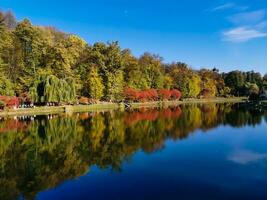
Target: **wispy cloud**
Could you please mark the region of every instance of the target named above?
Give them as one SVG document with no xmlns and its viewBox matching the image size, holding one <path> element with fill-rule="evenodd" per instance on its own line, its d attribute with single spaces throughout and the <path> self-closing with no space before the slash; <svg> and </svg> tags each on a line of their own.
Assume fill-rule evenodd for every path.
<svg viewBox="0 0 267 200">
<path fill-rule="evenodd" d="M 237 11 L 244 11 L 248 9 L 250 7 L 244 6 L 240 6 L 234 3 L 230 2 L 222 4 L 221 4 L 213 8 L 208 10 L 209 11 L 213 12 L 222 11 L 230 10 Z"/>
<path fill-rule="evenodd" d="M 227 17 L 228 21 L 233 24 L 233 28 L 230 29 L 222 32 L 222 39 L 223 41 L 234 42 L 246 42 L 252 40 L 252 39 L 261 38 L 267 37 L 267 29 L 266 31 L 267 25 L 266 14 L 267 14 L 266 10 L 262 9 L 258 9 L 260 10 L 256 10 L 244 12 L 240 12 Z"/>
<path fill-rule="evenodd" d="M 232 29 L 231 27 L 227 30 L 222 31 L 222 39 L 223 41 L 234 42 L 246 42 L 253 39 L 267 37 L 267 12 L 265 9 L 251 10 L 250 11 L 250 7 L 231 2 L 227 2 L 227 3 L 222 4 L 215 7 L 209 10 L 209 11 L 213 12 L 217 12 L 220 11 L 224 13 L 230 13 L 226 18 L 232 25 Z M 231 12 L 226 12 L 226 11 L 230 11 Z"/>
<path fill-rule="evenodd" d="M 236 5 L 233 3 L 224 3 L 226 4 L 222 4 L 210 10 L 213 11 L 215 11 L 213 12 L 217 11 L 230 9 L 235 7 Z"/>
<path fill-rule="evenodd" d="M 265 21 L 263 21 L 259 23 L 255 26 L 257 29 L 263 29 L 267 28 L 267 20 Z"/>
<path fill-rule="evenodd" d="M 250 24 L 254 25 L 254 24 L 262 22 L 264 19 L 266 15 L 266 11 L 262 9 L 261 10 L 257 10 L 248 12 L 244 12 L 233 15 L 228 18 L 230 22 L 232 22 L 234 24 L 241 25 L 245 24 L 246 25 Z"/>
<path fill-rule="evenodd" d="M 253 39 L 267 37 L 267 32 L 263 32 L 252 28 L 244 27 L 237 27 L 223 32 L 223 39 L 224 41 L 235 42 L 245 42 Z"/>
</svg>

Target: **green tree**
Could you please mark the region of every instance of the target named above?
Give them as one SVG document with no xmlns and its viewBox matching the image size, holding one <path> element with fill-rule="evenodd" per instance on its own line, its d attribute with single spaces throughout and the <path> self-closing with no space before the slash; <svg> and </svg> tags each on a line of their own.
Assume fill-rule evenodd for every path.
<svg viewBox="0 0 267 200">
<path fill-rule="evenodd" d="M 88 93 L 90 97 L 94 99 L 98 99 L 98 100 L 102 98 L 103 97 L 103 93 L 104 85 L 102 84 L 102 80 L 98 73 L 97 69 L 95 68 L 93 68 L 90 72 L 88 77 L 87 86 L 85 87 L 88 87 Z"/>
<path fill-rule="evenodd" d="M 254 83 L 258 85 L 259 86 L 263 85 L 262 84 L 262 75 L 259 73 L 252 71 L 248 71 L 250 72 L 246 72 L 246 82 Z"/>
<path fill-rule="evenodd" d="M 139 64 L 141 71 L 144 75 L 149 88 L 151 88 L 158 89 L 163 88 L 164 80 L 164 76 L 163 69 L 161 61 L 162 59 L 158 56 L 152 55 L 148 53 L 145 53 L 145 54 L 141 56 L 139 60 Z"/>
<path fill-rule="evenodd" d="M 47 62 L 47 68 L 52 71 L 52 74 L 61 79 L 62 78 L 73 77 L 74 74 L 73 73 L 71 67 L 71 61 L 70 63 L 71 57 L 67 50 L 62 43 L 59 43 L 54 46 L 50 47 L 46 56 Z"/>
<path fill-rule="evenodd" d="M 267 90 L 267 74 L 265 74 L 263 78 L 263 86 L 262 86 L 264 90 Z"/>
<path fill-rule="evenodd" d="M 233 71 L 223 75 L 226 86 L 230 88 L 234 95 L 240 95 L 240 91 L 244 86 L 246 79 L 246 74 L 240 71 Z"/>
<path fill-rule="evenodd" d="M 192 97 L 197 97 L 199 94 L 201 90 L 200 85 L 201 87 L 201 82 L 200 78 L 197 73 L 196 73 L 191 69 L 184 63 L 176 63 L 169 66 L 168 65 L 168 70 L 167 70 L 170 76 L 172 77 L 174 86 L 175 88 L 180 90 L 182 93 L 183 97 L 187 97 L 185 98 Z"/>
<path fill-rule="evenodd" d="M 131 50 L 125 49 L 127 50 L 122 51 L 122 56 L 123 62 L 124 68 L 123 66 L 124 71 L 125 83 L 127 83 L 127 87 L 128 86 L 135 89 L 142 90 L 149 89 L 150 87 L 145 73 L 143 73 L 143 71 L 141 67 L 138 62 L 138 59 L 133 56 L 130 51 Z"/>
<path fill-rule="evenodd" d="M 167 75 L 164 76 L 163 88 L 166 89 L 172 89 L 173 87 L 173 81 L 172 77 L 167 74 Z"/>
<path fill-rule="evenodd" d="M 107 94 L 106 99 L 112 101 L 117 101 L 122 100 L 123 96 L 124 80 L 123 72 L 118 70 L 116 74 L 112 73 L 108 73 L 107 88 Z"/>
<path fill-rule="evenodd" d="M 0 74 L 0 97 L 1 95 L 6 96 L 14 96 L 14 87 L 11 81 L 4 76 L 5 75 Z M 1 66 L 1 62 L 0 64 Z"/>
<path fill-rule="evenodd" d="M 38 31 L 37 30 L 31 23 L 28 19 L 24 19 L 22 22 L 18 23 L 14 32 L 14 33 L 16 37 L 20 43 L 22 50 L 23 54 L 23 58 L 25 69 L 25 73 L 29 74 L 31 76 L 36 74 L 37 69 L 39 65 L 41 50 L 40 36 Z"/>
<path fill-rule="evenodd" d="M 48 102 L 57 103 L 71 103 L 75 102 L 76 98 L 76 93 L 75 82 L 74 80 L 69 78 L 65 79 L 59 79 L 55 76 L 54 75 L 50 75 L 42 74 L 37 78 L 30 89 L 30 95 L 33 101 L 39 103 L 50 103 Z"/>
<path fill-rule="evenodd" d="M 192 75 L 188 80 L 187 78 L 188 82 L 188 96 L 191 97 L 195 98 L 199 96 L 197 95 L 199 95 L 201 91 L 201 86 L 200 88 L 201 82 L 201 81 L 200 77 L 196 74 Z"/>
</svg>

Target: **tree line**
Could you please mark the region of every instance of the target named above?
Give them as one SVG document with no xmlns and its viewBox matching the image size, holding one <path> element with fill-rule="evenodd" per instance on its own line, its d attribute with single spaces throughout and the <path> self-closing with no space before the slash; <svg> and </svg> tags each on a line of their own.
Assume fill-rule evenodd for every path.
<svg viewBox="0 0 267 200">
<path fill-rule="evenodd" d="M 159 90 L 169 90 L 169 94 L 174 90 L 180 91 L 183 98 L 218 97 L 258 95 L 267 88 L 267 74 L 263 78 L 260 73 L 235 71 L 227 73 L 221 73 L 215 68 L 211 70 L 207 69 L 195 70 L 186 64 L 181 62 L 166 64 L 160 56 L 149 53 L 145 53 L 139 57 L 135 57 L 129 49 L 122 49 L 117 42 L 88 44 L 81 38 L 75 35 L 62 32 L 52 27 L 35 26 L 27 19 L 18 22 L 12 12 L 0 12 L 0 95 L 5 96 L 25 96 L 35 102 L 42 103 L 50 101 L 60 103 L 58 102 L 73 103 L 80 97 L 98 100 L 111 101 L 123 101 L 129 92 L 134 90 L 141 93 L 150 90 L 154 90 L 162 94 Z"/>
</svg>

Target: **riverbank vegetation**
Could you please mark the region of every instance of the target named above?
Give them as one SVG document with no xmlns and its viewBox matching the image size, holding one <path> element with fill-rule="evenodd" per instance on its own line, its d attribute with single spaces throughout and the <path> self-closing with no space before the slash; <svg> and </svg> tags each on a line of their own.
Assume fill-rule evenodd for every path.
<svg viewBox="0 0 267 200">
<path fill-rule="evenodd" d="M 267 75 L 263 76 L 259 73 L 252 71 L 248 72 L 234 71 L 227 73 L 220 73 L 217 68 L 195 70 L 186 64 L 179 62 L 166 64 L 160 56 L 149 53 L 145 53 L 139 57 L 135 57 L 129 49 L 122 49 L 117 42 L 88 44 L 81 38 L 75 35 L 62 32 L 52 27 L 35 26 L 27 19 L 18 22 L 12 12 L 0 12 L 0 96 L 5 97 L 0 100 L 0 107 L 8 106 L 4 98 L 16 96 L 21 104 L 32 105 L 32 104 L 45 105 L 75 104 L 79 102 L 95 103 L 99 101 L 118 102 L 126 100 L 136 102 L 152 101 L 165 99 L 196 98 L 205 98 L 239 96 L 249 96 L 253 99 L 266 96 L 267 82 Z"/>
</svg>

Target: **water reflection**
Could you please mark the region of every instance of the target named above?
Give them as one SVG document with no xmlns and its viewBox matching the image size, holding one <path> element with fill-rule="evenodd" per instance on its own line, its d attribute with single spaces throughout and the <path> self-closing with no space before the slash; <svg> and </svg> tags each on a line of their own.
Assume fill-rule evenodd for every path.
<svg viewBox="0 0 267 200">
<path fill-rule="evenodd" d="M 143 109 L 124 112 L 115 111 L 109 112 L 87 113 L 75 114 L 71 116 L 59 115 L 41 116 L 22 118 L 4 118 L 0 119 L 0 199 L 17 199 L 21 196 L 27 199 L 34 199 L 38 192 L 50 189 L 69 179 L 73 179 L 89 172 L 91 166 L 96 166 L 102 169 L 110 168 L 119 171 L 123 161 L 129 158 L 139 150 L 149 153 L 162 149 L 167 139 L 178 140 L 184 139 L 199 129 L 205 131 L 215 128 L 222 125 L 228 125 L 232 127 L 255 126 L 267 118 L 267 112 L 263 110 L 247 109 L 245 105 L 233 104 L 207 104 L 203 105 L 184 106 L 159 110 L 160 109 Z M 266 155 L 260 154 L 255 152 L 241 151 L 231 153 L 228 159 L 234 162 L 245 164 L 257 160 L 266 158 Z"/>
<path fill-rule="evenodd" d="M 256 162 L 264 159 L 267 158 L 267 154 L 260 153 L 246 150 L 236 150 L 229 155 L 228 159 L 233 162 L 240 164 L 248 164 L 252 162 Z"/>
</svg>

